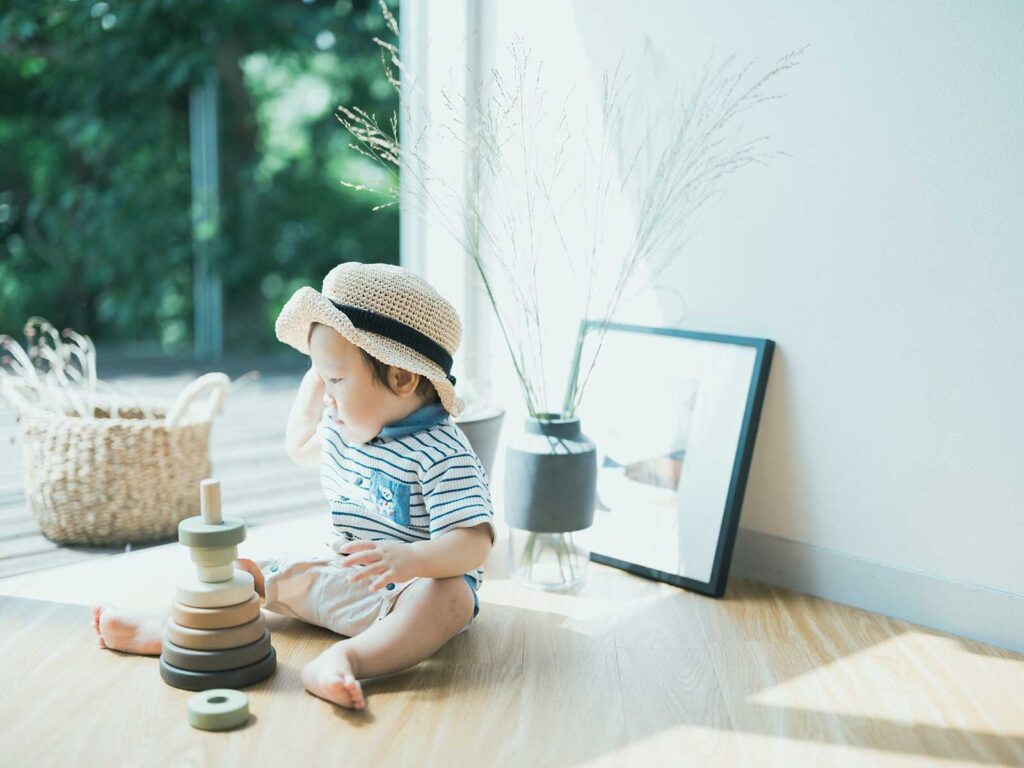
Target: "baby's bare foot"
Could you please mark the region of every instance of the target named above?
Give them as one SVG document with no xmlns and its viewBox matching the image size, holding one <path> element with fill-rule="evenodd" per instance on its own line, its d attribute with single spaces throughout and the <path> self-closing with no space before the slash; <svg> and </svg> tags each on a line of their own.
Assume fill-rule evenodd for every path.
<svg viewBox="0 0 1024 768">
<path fill-rule="evenodd" d="M 151 611 L 120 609 L 106 605 L 92 607 L 92 622 L 99 639 L 99 647 L 144 655 L 160 655 L 162 648 L 162 641 L 167 618 L 167 611 Z"/>
<path fill-rule="evenodd" d="M 345 648 L 345 641 L 341 641 L 332 646 L 303 668 L 301 678 L 306 689 L 314 695 L 344 707 L 355 709 L 365 709 L 365 701 L 360 683 L 356 678 L 358 673 L 354 665 L 354 661 Z"/>
</svg>

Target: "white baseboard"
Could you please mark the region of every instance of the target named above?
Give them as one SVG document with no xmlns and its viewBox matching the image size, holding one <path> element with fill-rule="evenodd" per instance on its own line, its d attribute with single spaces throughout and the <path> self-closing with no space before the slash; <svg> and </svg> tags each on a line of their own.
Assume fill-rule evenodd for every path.
<svg viewBox="0 0 1024 768">
<path fill-rule="evenodd" d="M 740 528 L 731 564 L 730 575 L 771 584 L 893 617 L 1018 652 L 1024 653 L 1024 596 L 933 576 L 855 557 L 841 552 Z"/>
</svg>

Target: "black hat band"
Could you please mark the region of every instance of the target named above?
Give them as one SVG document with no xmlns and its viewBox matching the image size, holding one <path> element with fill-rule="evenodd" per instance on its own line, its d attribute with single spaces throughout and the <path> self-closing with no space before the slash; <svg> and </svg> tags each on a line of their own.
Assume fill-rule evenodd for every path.
<svg viewBox="0 0 1024 768">
<path fill-rule="evenodd" d="M 356 328 L 386 337 L 402 344 L 419 353 L 439 366 L 454 387 L 457 378 L 450 373 L 454 359 L 440 344 L 416 329 L 391 317 L 358 307 L 338 303 L 328 298 L 337 309 L 345 314 Z"/>
</svg>

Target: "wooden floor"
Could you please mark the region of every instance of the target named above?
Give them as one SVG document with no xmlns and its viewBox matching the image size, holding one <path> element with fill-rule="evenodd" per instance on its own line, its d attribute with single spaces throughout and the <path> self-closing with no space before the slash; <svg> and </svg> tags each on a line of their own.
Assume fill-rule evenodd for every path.
<svg viewBox="0 0 1024 768">
<path fill-rule="evenodd" d="M 508 579 L 507 531 L 501 532 L 480 591 L 481 613 L 469 631 L 451 640 L 434 657 L 409 670 L 365 682 L 367 711 L 343 711 L 302 692 L 300 668 L 338 638 L 324 630 L 268 614 L 281 667 L 269 681 L 247 689 L 255 719 L 240 731 L 218 734 L 195 731 L 185 723 L 187 693 L 162 684 L 155 661 L 98 649 L 89 620 L 89 602 L 104 598 L 120 604 L 165 605 L 173 589 L 173 566 L 188 564 L 183 548 L 171 545 L 1 581 L 0 614 L 0 751 L 5 765 L 66 765 L 103 743 L 105 765 L 242 765 L 339 763 L 376 766 L 797 766 L 1024 765 L 1024 656 L 849 607 L 734 578 L 723 600 L 707 598 L 590 562 L 586 583 L 574 594 L 549 594 L 526 589 Z M 255 528 L 245 546 L 258 548 L 315 540 L 326 521 L 317 516 Z"/>
<path fill-rule="evenodd" d="M 324 630 L 268 614 L 280 665 L 272 679 L 247 689 L 255 718 L 242 730 L 216 734 L 192 730 L 184 720 L 188 694 L 161 683 L 155 660 L 98 649 L 87 606 L 98 600 L 126 605 L 165 606 L 173 592 L 174 569 L 189 562 L 176 543 L 127 553 L 59 548 L 37 535 L 20 496 L 16 448 L 3 438 L 0 489 L 0 594 L 0 765 L 209 765 L 518 766 L 871 766 L 1024 765 L 1024 656 L 845 606 L 745 580 L 731 579 L 725 598 L 717 601 L 590 562 L 586 583 L 570 595 L 527 590 L 508 578 L 507 529 L 502 525 L 480 589 L 481 612 L 472 628 L 413 669 L 364 683 L 369 705 L 363 713 L 337 709 L 305 693 L 298 678 L 302 666 L 338 638 Z M 215 474 L 224 481 L 225 508 L 248 519 L 251 531 L 242 551 L 318 541 L 325 522 L 314 473 L 288 464 L 279 445 L 295 378 L 282 376 L 234 392 L 213 436 Z M 189 378 L 167 379 L 160 385 L 172 393 Z M 9 415 L 0 417 L 0 437 L 14 431 Z"/>
</svg>

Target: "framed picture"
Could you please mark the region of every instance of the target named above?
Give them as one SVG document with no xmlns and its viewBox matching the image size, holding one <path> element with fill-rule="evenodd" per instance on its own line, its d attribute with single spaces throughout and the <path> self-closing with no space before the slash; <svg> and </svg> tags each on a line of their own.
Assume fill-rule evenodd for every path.
<svg viewBox="0 0 1024 768">
<path fill-rule="evenodd" d="M 585 382 L 579 409 L 582 431 L 596 443 L 598 455 L 597 504 L 593 526 L 573 535 L 590 553 L 591 560 L 718 598 L 724 593 L 774 345 L 772 340 L 670 329 L 586 321 L 581 325 L 582 343 L 579 347 L 580 380 Z"/>
</svg>

